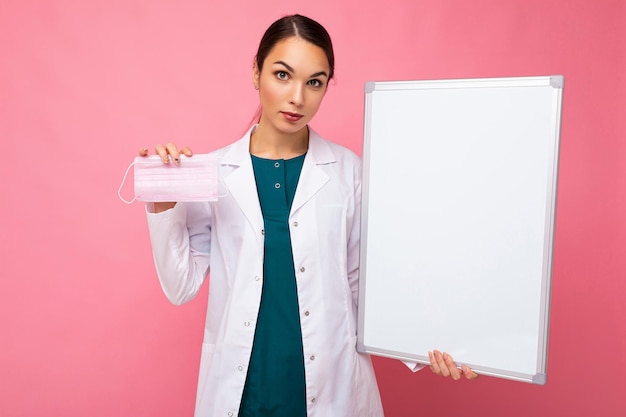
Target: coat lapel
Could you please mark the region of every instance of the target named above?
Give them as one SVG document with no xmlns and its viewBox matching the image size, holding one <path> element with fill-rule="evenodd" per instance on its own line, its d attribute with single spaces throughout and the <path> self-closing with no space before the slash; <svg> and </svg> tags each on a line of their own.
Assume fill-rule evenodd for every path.
<svg viewBox="0 0 626 417">
<path fill-rule="evenodd" d="M 221 166 L 225 169 L 233 169 L 233 171 L 225 176 L 223 180 L 228 189 L 229 194 L 233 197 L 250 223 L 256 228 L 262 228 L 264 224 L 256 187 L 255 177 L 249 152 L 250 135 L 251 129 L 245 136 L 231 146 L 221 159 Z"/>
<path fill-rule="evenodd" d="M 329 177 L 320 166 L 336 162 L 335 156 L 326 142 L 315 132 L 309 127 L 309 147 L 298 183 L 291 210 L 292 215 L 294 213 L 308 201 L 329 181 Z"/>
</svg>

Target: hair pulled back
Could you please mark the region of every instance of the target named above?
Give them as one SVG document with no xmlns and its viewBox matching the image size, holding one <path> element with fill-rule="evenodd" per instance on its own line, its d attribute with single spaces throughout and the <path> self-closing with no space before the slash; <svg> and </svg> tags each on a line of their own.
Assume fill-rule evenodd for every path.
<svg viewBox="0 0 626 417">
<path fill-rule="evenodd" d="M 297 14 L 283 17 L 271 24 L 266 31 L 261 39 L 255 59 L 259 71 L 262 71 L 264 60 L 278 42 L 287 38 L 294 36 L 299 37 L 319 47 L 325 52 L 330 68 L 329 79 L 332 79 L 334 74 L 334 54 L 330 36 L 324 27 L 313 19 Z"/>
</svg>

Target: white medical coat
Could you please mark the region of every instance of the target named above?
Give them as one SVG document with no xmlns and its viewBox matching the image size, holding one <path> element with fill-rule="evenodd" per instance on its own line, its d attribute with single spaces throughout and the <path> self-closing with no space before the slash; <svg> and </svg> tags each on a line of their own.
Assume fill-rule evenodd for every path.
<svg viewBox="0 0 626 417">
<path fill-rule="evenodd" d="M 263 282 L 264 226 L 249 150 L 250 130 L 242 139 L 218 151 L 221 193 L 225 195 L 215 202 L 199 203 L 178 203 L 173 209 L 157 214 L 147 213 L 156 269 L 164 292 L 171 302 L 178 305 L 194 298 L 210 270 L 208 306 L 200 366 L 195 416 L 200 417 L 237 416 L 251 353 Z M 356 352 L 361 186 L 361 161 L 352 151 L 323 139 L 310 128 L 309 145 L 289 217 L 303 343 L 308 417 L 381 417 L 383 412 L 370 356 Z"/>
</svg>

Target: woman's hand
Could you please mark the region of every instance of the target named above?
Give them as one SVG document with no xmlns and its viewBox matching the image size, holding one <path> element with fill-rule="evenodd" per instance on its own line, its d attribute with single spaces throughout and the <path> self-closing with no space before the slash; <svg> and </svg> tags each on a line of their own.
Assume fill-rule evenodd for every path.
<svg viewBox="0 0 626 417">
<path fill-rule="evenodd" d="M 156 154 L 159 155 L 163 163 L 167 164 L 170 162 L 170 158 L 177 166 L 180 162 L 180 155 L 182 154 L 188 157 L 192 157 L 193 153 L 189 147 L 184 147 L 179 150 L 175 144 L 169 142 L 167 145 L 159 144 L 156 145 L 155 150 Z M 149 152 L 147 148 L 143 148 L 139 150 L 139 156 L 148 156 Z"/>
<path fill-rule="evenodd" d="M 167 145 L 157 144 L 155 150 L 156 154 L 159 155 L 164 164 L 169 164 L 170 158 L 176 165 L 180 164 L 180 155 L 182 154 L 190 158 L 193 154 L 190 148 L 184 147 L 179 150 L 176 145 L 170 142 Z M 147 210 L 151 213 L 159 213 L 172 208 L 176 205 L 176 202 L 155 202 L 151 203 L 147 203 Z M 149 152 L 147 148 L 143 148 L 139 150 L 139 156 L 145 157 L 149 155 Z"/>
<path fill-rule="evenodd" d="M 450 376 L 455 380 L 459 380 L 463 375 L 468 379 L 472 380 L 477 378 L 478 374 L 473 371 L 466 365 L 461 365 L 461 369 L 458 369 L 452 358 L 448 353 L 442 353 L 437 350 L 428 353 L 431 365 L 430 368 L 434 374 L 446 377 Z"/>
</svg>

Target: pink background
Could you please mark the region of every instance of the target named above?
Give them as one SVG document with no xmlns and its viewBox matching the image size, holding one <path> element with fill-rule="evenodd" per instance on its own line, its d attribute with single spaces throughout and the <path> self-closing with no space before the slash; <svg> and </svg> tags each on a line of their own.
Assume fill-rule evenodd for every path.
<svg viewBox="0 0 626 417">
<path fill-rule="evenodd" d="M 117 200 L 117 189 L 123 173 L 139 147 L 172 140 L 203 153 L 235 140 L 247 128 L 258 103 L 250 78 L 251 64 L 260 36 L 269 23 L 286 13 L 301 12 L 321 21 L 333 36 L 337 58 L 336 78 L 313 125 L 320 133 L 361 153 L 365 81 L 564 74 L 565 83 L 547 386 L 539 386 L 487 377 L 455 383 L 423 371 L 414 376 L 395 360 L 374 359 L 385 408 L 389 417 L 422 415 L 437 416 L 622 415 L 626 402 L 623 379 L 626 368 L 626 6 L 625 0 L 416 0 L 295 2 L 177 1 L 1 1 L 0 6 L 0 138 L 2 146 L 0 226 L 1 230 L 0 327 L 0 416 L 192 416 L 207 288 L 195 302 L 177 308 L 167 303 L 153 269 L 142 204 L 128 206 Z"/>
</svg>

